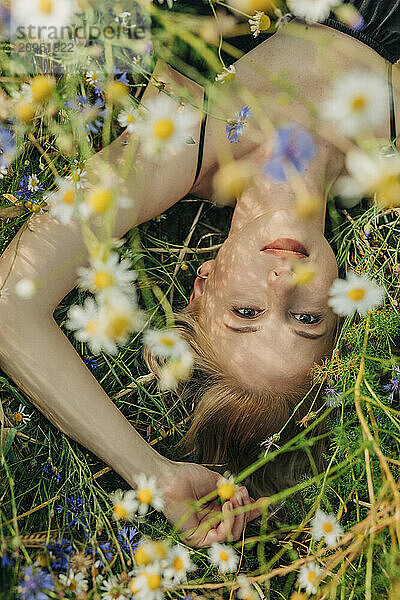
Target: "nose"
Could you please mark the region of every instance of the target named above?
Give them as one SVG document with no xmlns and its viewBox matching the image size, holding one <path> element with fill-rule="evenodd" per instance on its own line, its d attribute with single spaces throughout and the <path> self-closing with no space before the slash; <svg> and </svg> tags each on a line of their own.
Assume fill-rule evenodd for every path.
<svg viewBox="0 0 400 600">
<path fill-rule="evenodd" d="M 276 294 L 281 295 L 286 293 L 291 287 L 293 274 L 293 270 L 290 266 L 277 266 L 271 269 L 268 273 L 267 277 L 267 281 L 270 287 L 274 290 Z"/>
</svg>

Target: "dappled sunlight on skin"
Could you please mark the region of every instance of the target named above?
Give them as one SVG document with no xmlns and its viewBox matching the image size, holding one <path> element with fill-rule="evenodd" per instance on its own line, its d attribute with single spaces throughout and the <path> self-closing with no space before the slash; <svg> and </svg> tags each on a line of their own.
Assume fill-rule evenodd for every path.
<svg viewBox="0 0 400 600">
<path fill-rule="evenodd" d="M 217 358 L 227 373 L 246 387 L 255 391 L 266 390 L 278 393 L 288 393 L 305 384 L 312 366 L 331 351 L 336 318 L 327 304 L 329 288 L 338 274 L 335 256 L 323 234 L 324 208 L 321 201 L 321 210 L 313 221 L 298 219 L 293 210 L 293 194 L 288 185 L 272 185 L 267 182 L 248 190 L 237 204 L 230 233 L 214 261 L 208 261 L 202 265 L 201 274 L 208 279 L 196 280 L 192 299 L 202 296 L 203 316 L 204 325 L 214 343 Z M 266 245 L 280 238 L 287 238 L 301 242 L 308 254 L 302 255 L 292 251 L 271 252 L 263 250 Z M 297 261 L 315 268 L 315 277 L 306 285 L 294 286 L 294 270 Z M 307 176 L 313 175 L 314 167 Z"/>
</svg>

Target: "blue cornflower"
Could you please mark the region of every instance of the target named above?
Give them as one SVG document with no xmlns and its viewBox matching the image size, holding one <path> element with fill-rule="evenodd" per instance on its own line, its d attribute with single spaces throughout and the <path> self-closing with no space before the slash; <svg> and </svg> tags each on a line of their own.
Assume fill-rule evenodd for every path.
<svg viewBox="0 0 400 600">
<path fill-rule="evenodd" d="M 295 124 L 290 124 L 282 128 L 278 129 L 275 140 L 273 153 L 271 157 L 264 166 L 264 174 L 272 180 L 279 183 L 287 181 L 286 166 L 294 167 L 299 173 L 303 173 L 308 164 L 316 154 L 316 149 L 311 133 Z"/>
<path fill-rule="evenodd" d="M 14 158 L 16 149 L 15 148 L 15 142 L 14 137 L 11 131 L 7 127 L 0 126 L 0 169 L 7 169 Z"/>
<path fill-rule="evenodd" d="M 113 70 L 113 77 L 114 81 L 118 81 L 124 85 L 129 86 L 129 82 L 127 77 L 127 73 L 123 71 L 118 69 L 114 65 Z M 93 84 L 94 89 L 95 93 L 99 96 L 103 93 L 108 81 L 106 77 L 102 76 L 97 80 L 97 85 Z"/>
<path fill-rule="evenodd" d="M 55 477 L 59 482 L 62 478 L 60 473 L 59 473 L 57 468 L 53 468 L 50 462 L 48 462 L 43 468 L 43 473 L 46 477 L 50 478 Z"/>
<path fill-rule="evenodd" d="M 90 529 L 86 521 L 81 515 L 83 508 L 83 502 L 81 498 L 68 497 L 67 500 L 67 507 L 60 505 L 55 508 L 58 513 L 65 513 L 67 517 L 69 528 L 74 527 L 76 524 L 78 527 L 82 526 L 86 529 Z"/>
<path fill-rule="evenodd" d="M 66 570 L 68 566 L 70 555 L 74 553 L 74 550 L 70 543 L 66 538 L 60 538 L 53 542 L 49 543 L 46 547 L 52 561 L 51 565 L 53 570 Z"/>
<path fill-rule="evenodd" d="M 248 106 L 244 106 L 239 112 L 235 112 L 235 119 L 229 120 L 226 126 L 226 131 L 228 139 L 231 143 L 239 143 L 239 136 L 243 136 L 245 127 L 248 125 L 246 119 L 254 115 L 253 114 Z"/>
<path fill-rule="evenodd" d="M 74 100 L 68 100 L 65 104 L 67 109 L 78 112 L 82 118 L 84 131 L 88 134 L 91 133 L 96 134 L 104 127 L 104 119 L 108 111 L 104 107 L 104 103 L 102 99 L 98 97 L 94 102 L 90 102 L 88 96 L 77 95 Z"/>
<path fill-rule="evenodd" d="M 139 535 L 138 530 L 133 526 L 124 526 L 121 531 L 119 531 L 116 537 L 121 547 L 129 556 L 133 555 L 136 549 L 139 544 L 139 539 L 136 541 L 134 541 L 134 538 Z"/>
<path fill-rule="evenodd" d="M 13 566 L 15 563 L 16 562 L 12 559 L 8 557 L 6 549 L 1 552 L 1 567 L 3 568 L 9 566 Z"/>
<path fill-rule="evenodd" d="M 400 393 L 400 367 L 396 366 L 393 371 L 392 373 L 392 377 L 388 384 L 382 385 L 383 389 L 385 392 L 390 394 L 388 398 L 392 400 L 395 393 Z"/>
<path fill-rule="evenodd" d="M 41 569 L 34 572 L 33 567 L 29 566 L 23 570 L 23 579 L 18 587 L 18 591 L 22 599 L 23 600 L 48 600 L 49 596 L 46 592 L 50 591 L 54 591 L 55 587 L 54 582 L 49 572 Z"/>
<path fill-rule="evenodd" d="M 92 372 L 93 372 L 96 367 L 98 366 L 97 359 L 93 357 L 86 357 L 85 359 L 84 357 L 84 362 Z"/>
<path fill-rule="evenodd" d="M 115 551 L 110 542 L 99 542 L 99 548 L 102 552 L 102 556 L 96 549 L 96 551 L 90 548 L 85 548 L 85 555 L 93 555 L 95 561 L 99 567 L 104 567 L 103 555 L 106 561 L 110 562 L 114 555 Z"/>
<path fill-rule="evenodd" d="M 333 388 L 326 388 L 325 391 L 325 396 L 326 400 L 325 405 L 328 407 L 337 407 L 343 404 L 344 399 L 343 397 L 343 393 L 339 392 L 337 389 Z"/>
</svg>

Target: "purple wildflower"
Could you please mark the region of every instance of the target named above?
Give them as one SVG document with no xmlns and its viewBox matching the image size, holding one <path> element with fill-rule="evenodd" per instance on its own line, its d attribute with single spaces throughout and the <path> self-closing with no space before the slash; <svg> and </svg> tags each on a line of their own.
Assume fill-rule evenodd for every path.
<svg viewBox="0 0 400 600">
<path fill-rule="evenodd" d="M 55 477 L 59 482 L 62 478 L 57 468 L 53 468 L 49 459 L 48 463 L 44 466 L 42 471 L 45 476 L 49 478 Z"/>
<path fill-rule="evenodd" d="M 66 570 L 68 566 L 70 555 L 74 553 L 74 550 L 70 543 L 66 538 L 60 538 L 53 542 L 49 543 L 46 547 L 52 562 L 51 566 L 53 570 Z"/>
<path fill-rule="evenodd" d="M 110 542 L 99 542 L 99 548 L 101 551 L 101 553 L 90 548 L 86 548 L 85 553 L 87 555 L 93 555 L 95 561 L 100 568 L 104 566 L 103 556 L 107 562 L 110 562 L 114 555 L 115 551 Z"/>
<path fill-rule="evenodd" d="M 93 133 L 91 134 L 96 134 L 103 128 L 104 124 L 103 120 L 106 117 L 107 111 L 104 107 L 104 102 L 100 97 L 96 98 L 94 102 L 90 102 L 88 96 L 77 95 L 74 100 L 68 100 L 65 104 L 66 108 L 72 111 L 79 113 L 82 118 L 83 128 L 86 134 Z"/>
<path fill-rule="evenodd" d="M 139 538 L 136 542 L 134 540 L 139 534 L 138 530 L 133 526 L 124 526 L 118 533 L 116 537 L 121 547 L 129 556 L 133 555 L 139 543 Z"/>
<path fill-rule="evenodd" d="M 15 143 L 13 135 L 9 129 L 0 125 L 0 169 L 7 169 L 14 158 L 15 154 Z"/>
<path fill-rule="evenodd" d="M 326 400 L 325 405 L 328 407 L 337 407 L 343 404 L 343 394 L 336 389 L 334 388 L 326 388 L 325 391 L 325 396 Z"/>
<path fill-rule="evenodd" d="M 393 371 L 392 373 L 392 377 L 388 383 L 382 386 L 384 391 L 389 394 L 389 399 L 393 400 L 394 394 L 399 394 L 400 392 L 400 367 L 396 366 Z"/>
<path fill-rule="evenodd" d="M 81 526 L 85 529 L 90 529 L 86 521 L 82 516 L 83 508 L 83 501 L 79 498 L 75 498 L 71 496 L 67 500 L 67 507 L 60 505 L 56 507 L 56 511 L 60 514 L 65 513 L 68 523 L 69 528 L 76 526 L 79 528 Z"/>
<path fill-rule="evenodd" d="M 3 568 L 9 566 L 13 566 L 15 563 L 16 562 L 12 559 L 8 557 L 6 549 L 1 552 L 1 567 Z"/>
<path fill-rule="evenodd" d="M 264 458 L 266 456 L 271 448 L 274 447 L 277 449 L 280 449 L 280 446 L 275 443 L 280 440 L 280 435 L 278 434 L 274 434 L 271 436 L 267 437 L 264 441 L 260 443 L 260 446 L 265 448 L 264 454 Z"/>
<path fill-rule="evenodd" d="M 92 372 L 98 367 L 97 359 L 93 357 L 86 357 L 85 359 L 84 357 L 84 362 Z"/>
<path fill-rule="evenodd" d="M 316 151 L 315 145 L 312 137 L 308 131 L 295 124 L 290 124 L 277 130 L 273 153 L 271 157 L 264 166 L 264 174 L 272 180 L 279 183 L 287 181 L 286 167 L 290 166 L 296 169 L 299 173 L 303 173 L 306 167 L 315 155 Z"/>
<path fill-rule="evenodd" d="M 239 143 L 239 136 L 243 136 L 245 128 L 247 125 L 246 119 L 254 115 L 253 114 L 248 106 L 244 106 L 239 112 L 235 112 L 235 119 L 229 120 L 226 126 L 226 131 L 228 139 L 231 143 Z"/>
<path fill-rule="evenodd" d="M 22 599 L 23 600 L 48 600 L 49 595 L 45 592 L 54 591 L 55 587 L 52 577 L 47 571 L 40 569 L 41 570 L 34 571 L 32 566 L 24 568 L 22 581 L 18 587 L 18 591 Z"/>
</svg>

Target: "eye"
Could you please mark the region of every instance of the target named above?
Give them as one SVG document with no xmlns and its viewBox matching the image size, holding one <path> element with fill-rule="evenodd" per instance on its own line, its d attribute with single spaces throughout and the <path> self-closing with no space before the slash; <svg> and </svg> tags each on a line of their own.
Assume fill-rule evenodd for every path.
<svg viewBox="0 0 400 600">
<path fill-rule="evenodd" d="M 237 315 L 243 318 L 251 319 L 256 317 L 264 311 L 258 309 L 247 307 L 242 308 L 232 307 L 232 311 Z"/>
<path fill-rule="evenodd" d="M 306 313 L 291 313 L 294 318 L 298 321 L 304 324 L 308 325 L 317 323 L 321 320 L 321 316 L 317 315 L 314 315 Z"/>
</svg>

